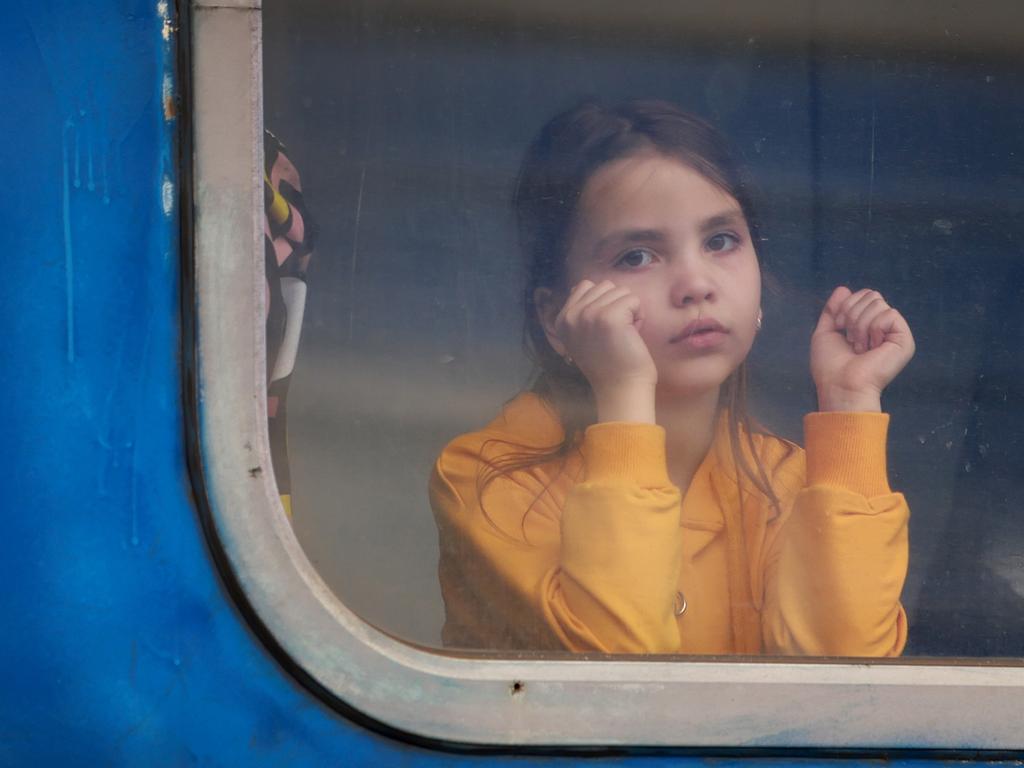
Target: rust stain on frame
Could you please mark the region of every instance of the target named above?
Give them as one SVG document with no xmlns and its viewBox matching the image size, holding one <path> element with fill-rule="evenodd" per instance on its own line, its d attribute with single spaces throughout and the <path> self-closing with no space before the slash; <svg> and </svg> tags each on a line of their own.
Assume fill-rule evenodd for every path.
<svg viewBox="0 0 1024 768">
<path fill-rule="evenodd" d="M 161 97 L 164 119 L 169 122 L 175 119 L 177 112 L 174 94 L 173 79 L 171 71 L 165 71 L 162 83 L 162 90 Z M 165 53 L 168 53 L 168 49 L 172 36 L 177 30 L 173 23 L 169 3 L 165 0 L 159 0 L 156 5 L 156 9 L 161 21 L 161 36 L 164 42 Z"/>
<path fill-rule="evenodd" d="M 162 101 L 164 117 L 166 121 L 172 121 L 176 116 L 176 107 L 173 84 L 173 80 L 170 74 L 165 74 L 162 87 Z"/>
</svg>

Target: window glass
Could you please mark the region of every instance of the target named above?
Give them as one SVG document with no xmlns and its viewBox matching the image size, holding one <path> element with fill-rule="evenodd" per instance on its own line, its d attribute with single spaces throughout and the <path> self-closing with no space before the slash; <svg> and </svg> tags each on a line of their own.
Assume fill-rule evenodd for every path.
<svg viewBox="0 0 1024 768">
<path fill-rule="evenodd" d="M 819 401 L 809 366 L 811 334 L 835 286 L 878 289 L 912 329 L 917 353 L 881 395 L 888 415 L 888 481 L 912 509 L 905 584 L 906 654 L 924 656 L 1020 656 L 1024 648 L 1024 524 L 1021 520 L 1022 328 L 1024 165 L 1020 8 L 1013 2 L 898 4 L 793 3 L 785 12 L 739 1 L 702 4 L 397 0 L 390 3 L 264 2 L 263 20 L 268 232 L 268 403 L 275 471 L 298 537 L 326 582 L 360 617 L 406 640 L 439 647 L 446 613 L 438 578 L 439 536 L 427 490 L 437 455 L 456 436 L 480 429 L 532 381 L 533 365 L 523 350 L 525 270 L 511 202 L 526 148 L 549 119 L 589 98 L 611 107 L 638 99 L 665 100 L 708 121 L 726 138 L 749 184 L 760 227 L 748 233 L 762 261 L 763 294 L 749 365 L 750 410 L 776 435 L 804 444 L 805 428 L 819 433 L 821 487 L 874 500 L 860 515 L 896 515 L 885 488 L 845 487 L 870 458 L 841 452 L 847 428 L 802 423 Z M 671 612 L 728 628 L 735 651 L 752 652 L 735 637 L 797 635 L 800 628 L 764 629 L 773 601 L 774 555 L 794 561 L 794 543 L 779 543 L 752 523 L 717 548 L 713 541 L 732 522 L 699 512 L 679 529 L 691 563 L 744 550 L 714 572 L 751 576 L 719 585 L 732 602 L 692 600 L 701 590 L 679 589 Z M 606 558 L 611 572 L 622 548 L 557 562 L 566 582 L 549 580 L 528 545 L 507 566 L 520 574 L 533 568 L 558 605 L 602 604 L 581 609 L 598 624 L 634 614 L 609 612 L 606 598 L 593 593 L 595 558 Z M 806 570 L 784 600 L 818 601 L 818 614 L 868 602 L 903 571 L 883 560 L 860 581 L 836 586 Z M 836 557 L 883 553 L 903 529 L 895 522 L 836 545 Z M 609 630 L 590 625 L 509 643 L 543 650 L 569 635 L 581 644 Z M 543 508 L 530 519 L 526 501 L 521 532 L 496 527 L 495 536 L 550 542 Z M 647 237 L 629 258 L 685 269 L 682 248 L 657 250 Z M 516 617 L 518 592 L 490 589 L 487 619 Z M 601 227 L 644 195 L 643 188 L 621 199 L 603 198 Z M 845 655 L 846 645 L 791 644 L 775 650 Z M 602 445 L 614 452 L 651 436 L 626 429 Z M 449 568 L 475 569 L 473 552 L 455 548 Z M 845 497 L 803 511 L 830 516 L 847 510 Z M 765 517 L 791 513 L 792 489 Z M 720 291 L 734 297 L 743 279 L 733 275 Z M 699 242 L 703 249 L 729 246 L 729 237 Z M 808 553 L 835 545 L 827 540 L 808 540 Z M 647 326 L 656 326 L 659 310 L 647 307 Z M 631 562 L 659 556 L 644 548 Z M 657 179 L 680 169 L 653 168 Z M 540 499 L 542 484 L 522 492 Z M 629 626 L 616 637 L 644 634 Z"/>
</svg>

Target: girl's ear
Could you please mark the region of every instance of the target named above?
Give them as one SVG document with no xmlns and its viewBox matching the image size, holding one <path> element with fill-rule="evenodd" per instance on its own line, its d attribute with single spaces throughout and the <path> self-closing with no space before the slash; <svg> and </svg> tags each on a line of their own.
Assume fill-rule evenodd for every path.
<svg viewBox="0 0 1024 768">
<path fill-rule="evenodd" d="M 564 358 L 568 350 L 558 337 L 555 331 L 555 321 L 561 309 L 561 304 L 551 289 L 542 287 L 534 290 L 533 301 L 538 320 L 552 349 L 560 356 Z"/>
</svg>

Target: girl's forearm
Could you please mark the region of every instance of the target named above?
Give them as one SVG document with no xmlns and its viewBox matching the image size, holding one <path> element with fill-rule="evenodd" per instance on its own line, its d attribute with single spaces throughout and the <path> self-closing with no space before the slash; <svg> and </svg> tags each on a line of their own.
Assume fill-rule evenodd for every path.
<svg viewBox="0 0 1024 768">
<path fill-rule="evenodd" d="M 837 388 L 832 388 L 827 390 L 818 389 L 818 410 L 822 412 L 881 412 L 880 391 L 850 391 Z"/>
<path fill-rule="evenodd" d="M 653 387 L 645 385 L 625 385 L 617 387 L 594 391 L 599 422 L 613 422 L 656 423 L 655 414 L 655 395 Z"/>
</svg>

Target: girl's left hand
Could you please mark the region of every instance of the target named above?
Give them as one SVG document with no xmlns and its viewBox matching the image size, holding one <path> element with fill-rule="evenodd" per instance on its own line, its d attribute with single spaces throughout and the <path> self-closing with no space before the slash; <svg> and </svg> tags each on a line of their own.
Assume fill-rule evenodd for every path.
<svg viewBox="0 0 1024 768">
<path fill-rule="evenodd" d="M 902 370 L 914 354 L 915 344 L 908 324 L 899 312 L 888 305 L 877 291 L 865 289 L 854 292 L 841 285 L 834 290 L 823 310 L 811 340 L 811 372 L 818 392 L 819 411 L 880 411 L 881 392 Z"/>
</svg>

